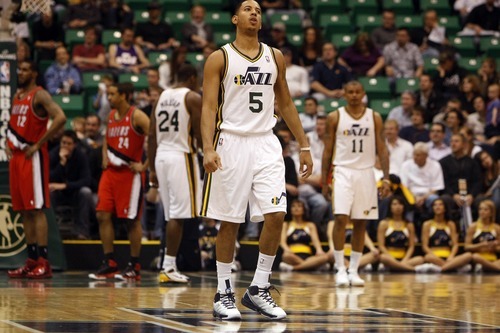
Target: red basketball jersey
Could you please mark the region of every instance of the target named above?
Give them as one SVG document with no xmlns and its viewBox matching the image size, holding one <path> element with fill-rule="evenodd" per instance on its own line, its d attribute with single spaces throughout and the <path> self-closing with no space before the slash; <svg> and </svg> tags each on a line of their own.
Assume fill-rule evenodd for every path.
<svg viewBox="0 0 500 333">
<path fill-rule="evenodd" d="M 18 93 L 14 97 L 8 128 L 8 141 L 9 147 L 13 150 L 23 150 L 29 145 L 31 145 L 39 141 L 47 131 L 48 117 L 40 117 L 34 112 L 33 102 L 35 95 L 38 91 L 44 89 L 38 86 L 25 94 L 21 99 Z"/>
<path fill-rule="evenodd" d="M 130 107 L 125 116 L 118 120 L 114 117 L 119 113 L 116 109 L 111 110 L 106 134 L 108 158 L 110 163 L 115 166 L 122 166 L 127 165 L 131 162 L 140 162 L 142 158 L 145 135 L 140 134 L 134 129 L 132 124 L 133 114 L 135 107 Z"/>
</svg>

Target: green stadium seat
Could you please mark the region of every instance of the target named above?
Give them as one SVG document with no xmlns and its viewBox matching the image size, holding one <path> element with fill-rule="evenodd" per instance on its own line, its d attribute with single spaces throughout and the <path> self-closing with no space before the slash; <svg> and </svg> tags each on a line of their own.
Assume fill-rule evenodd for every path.
<svg viewBox="0 0 500 333">
<path fill-rule="evenodd" d="M 320 14 L 319 26 L 325 27 L 324 36 L 326 40 L 330 40 L 334 35 L 339 34 L 345 34 L 354 32 L 350 16 L 345 14 L 344 15 L 340 14 Z"/>
<path fill-rule="evenodd" d="M 54 60 L 40 60 L 38 63 L 38 68 L 40 75 L 42 75 L 43 76 L 46 71 L 54 62 Z"/>
<path fill-rule="evenodd" d="M 277 22 L 282 22 L 285 24 L 287 33 L 301 33 L 302 31 L 302 21 L 300 17 L 297 13 L 291 13 L 293 12 L 285 14 L 277 13 L 276 13 L 270 16 L 271 25 Z"/>
<path fill-rule="evenodd" d="M 199 52 L 188 52 L 186 58 L 187 61 L 194 66 L 195 66 L 203 62 L 204 60 L 203 54 Z"/>
<path fill-rule="evenodd" d="M 183 25 L 191 20 L 189 11 L 181 12 L 183 11 L 169 11 L 165 16 L 165 22 L 166 22 L 170 24 L 174 32 L 177 39 L 181 40 L 182 38 L 182 29 Z"/>
<path fill-rule="evenodd" d="M 294 99 L 293 100 L 294 104 L 299 114 L 304 112 L 304 99 L 300 98 L 296 98 Z"/>
<path fill-rule="evenodd" d="M 380 114 L 384 120 L 386 119 L 389 113 L 392 109 L 400 104 L 401 103 L 397 100 L 387 100 L 383 99 L 385 100 L 372 100 L 369 102 L 370 106 L 372 109 Z"/>
<path fill-rule="evenodd" d="M 79 95 L 58 95 L 52 96 L 54 102 L 60 106 L 68 118 L 73 118 L 79 116 L 85 116 L 84 96 L 83 94 Z"/>
<path fill-rule="evenodd" d="M 221 46 L 227 43 L 232 42 L 235 38 L 235 32 L 221 32 L 217 33 L 214 33 L 214 41 L 216 45 L 220 47 Z"/>
<path fill-rule="evenodd" d="M 146 11 L 149 3 L 149 1 L 139 0 L 125 0 L 124 2 L 132 9 L 134 13 L 137 12 L 142 11 Z"/>
<path fill-rule="evenodd" d="M 481 66 L 482 58 L 476 58 L 478 57 L 471 58 L 461 57 L 458 61 L 458 65 L 463 68 L 470 72 L 472 74 L 476 74 L 478 70 Z"/>
<path fill-rule="evenodd" d="M 231 21 L 231 17 L 230 13 L 226 12 L 207 12 L 205 16 L 205 22 L 213 27 L 214 32 L 225 32 L 234 30 L 234 26 Z"/>
<path fill-rule="evenodd" d="M 154 66 L 158 66 L 162 63 L 168 60 L 171 56 L 171 52 L 169 51 L 167 52 L 150 52 L 148 55 L 148 59 L 151 65 Z"/>
<path fill-rule="evenodd" d="M 461 37 L 457 36 L 453 37 L 449 37 L 450 43 L 457 51 L 461 56 L 466 57 L 475 57 L 477 52 L 476 51 L 476 47 L 474 43 L 474 38 L 472 37 Z"/>
<path fill-rule="evenodd" d="M 368 95 L 369 100 L 374 99 L 391 99 L 391 94 L 389 82 L 389 79 L 385 77 L 362 77 L 357 80 L 363 85 L 363 86 L 367 95 Z"/>
<path fill-rule="evenodd" d="M 438 15 L 448 15 L 452 14 L 452 9 L 449 4 L 449 0 L 421 0 L 420 5 L 422 11 L 430 10 L 434 10 L 436 11 Z"/>
<path fill-rule="evenodd" d="M 193 2 L 197 2 L 196 1 L 186 0 L 162 0 L 158 1 L 163 4 L 163 10 L 169 12 L 189 12 L 192 6 Z"/>
<path fill-rule="evenodd" d="M 303 33 L 287 33 L 287 38 L 291 44 L 295 46 L 295 47 L 299 47 L 302 45 L 303 41 Z"/>
<path fill-rule="evenodd" d="M 149 12 L 146 10 L 135 10 L 134 13 L 134 20 L 136 24 L 139 23 L 143 23 L 148 21 L 149 19 Z"/>
<path fill-rule="evenodd" d="M 118 77 L 118 82 L 121 83 L 132 83 L 135 91 L 139 91 L 142 90 L 147 89 L 149 85 L 147 79 L 147 75 L 143 74 L 139 74 L 123 73 L 125 74 L 120 74 Z"/>
<path fill-rule="evenodd" d="M 118 30 L 104 30 L 102 34 L 102 44 L 107 48 L 111 44 L 119 44 L 121 40 L 121 32 Z"/>
<path fill-rule="evenodd" d="M 437 72 L 437 68 L 439 64 L 439 59 L 437 58 L 431 58 L 427 57 L 425 58 L 424 59 L 424 72 L 432 76 L 434 76 Z"/>
<path fill-rule="evenodd" d="M 323 112 L 328 113 L 329 113 L 336 110 L 341 107 L 347 105 L 347 104 L 346 100 L 342 98 L 343 99 L 327 99 L 320 101 L 319 102 L 319 106 L 323 108 Z"/>
<path fill-rule="evenodd" d="M 350 0 L 352 1 L 348 1 L 348 5 L 351 9 L 354 16 L 361 15 L 374 15 L 378 13 L 378 7 L 377 0 Z"/>
<path fill-rule="evenodd" d="M 356 25 L 361 31 L 365 31 L 366 32 L 371 33 L 372 30 L 382 25 L 382 19 L 380 15 L 358 15 L 356 18 Z"/>
<path fill-rule="evenodd" d="M 388 9 L 393 10 L 396 16 L 401 15 L 413 15 L 415 12 L 412 1 L 404 0 L 384 0 L 383 5 L 384 9 Z"/>
<path fill-rule="evenodd" d="M 70 51 L 75 45 L 84 43 L 84 30 L 76 29 L 69 29 L 65 31 L 65 44 L 69 47 Z"/>
<path fill-rule="evenodd" d="M 98 86 L 102 78 L 105 74 L 104 72 L 84 72 L 82 75 L 82 79 L 83 87 L 84 91 L 89 94 L 95 94 L 98 90 Z"/>
<path fill-rule="evenodd" d="M 480 41 L 480 47 L 481 51 L 485 53 L 488 56 L 496 58 L 500 58 L 500 39 L 492 37 L 482 37 Z"/>
<path fill-rule="evenodd" d="M 194 0 L 192 4 L 196 4 L 201 5 L 207 9 L 213 10 L 216 11 L 220 11 L 223 9 L 225 2 L 224 0 Z"/>
<path fill-rule="evenodd" d="M 344 12 L 344 7 L 340 0 L 311 0 L 312 13 L 312 17 L 315 22 L 319 22 L 321 14 L 340 15 Z"/>
<path fill-rule="evenodd" d="M 339 54 L 340 54 L 346 49 L 353 44 L 356 37 L 356 35 L 354 34 L 337 34 L 333 36 L 332 41 L 333 43 L 336 47 Z"/>
<path fill-rule="evenodd" d="M 440 18 L 439 16 L 439 21 L 440 25 L 446 28 L 446 33 L 449 35 L 454 35 L 456 34 L 462 29 L 460 23 L 458 16 L 441 16 Z"/>
<path fill-rule="evenodd" d="M 421 16 L 411 15 L 408 15 L 404 16 L 396 16 L 396 26 L 398 27 L 402 27 L 407 28 L 411 30 L 417 28 L 422 27 L 423 24 Z"/>
<path fill-rule="evenodd" d="M 396 80 L 396 92 L 398 95 L 404 92 L 405 91 L 415 91 L 419 89 L 419 79 L 417 78 L 400 78 Z"/>
</svg>

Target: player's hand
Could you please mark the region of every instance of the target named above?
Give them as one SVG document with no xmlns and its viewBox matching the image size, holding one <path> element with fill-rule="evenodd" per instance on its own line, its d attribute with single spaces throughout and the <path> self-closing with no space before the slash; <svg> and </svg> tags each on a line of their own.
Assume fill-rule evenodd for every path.
<svg viewBox="0 0 500 333">
<path fill-rule="evenodd" d="M 322 193 L 326 200 L 329 202 L 331 201 L 331 189 L 329 185 L 325 184 L 323 184 L 322 189 Z"/>
<path fill-rule="evenodd" d="M 203 165 L 205 170 L 205 172 L 210 173 L 217 171 L 218 169 L 222 169 L 222 166 L 221 159 L 218 153 L 214 150 L 204 151 Z"/>
<path fill-rule="evenodd" d="M 158 188 L 159 186 L 158 180 L 155 171 L 150 171 L 149 176 L 149 186 L 154 188 Z"/>
<path fill-rule="evenodd" d="M 312 174 L 313 168 L 313 164 L 311 155 L 310 151 L 301 151 L 299 155 L 300 165 L 299 171 L 302 178 L 307 178 Z"/>
<path fill-rule="evenodd" d="M 5 151 L 7 159 L 7 161 L 10 161 L 11 160 L 13 155 L 11 150 L 7 142 L 5 145 Z"/>
<path fill-rule="evenodd" d="M 391 194 L 391 186 L 387 182 L 383 182 L 380 190 L 381 198 L 386 198 L 390 196 Z"/>
<path fill-rule="evenodd" d="M 106 169 L 109 162 L 108 157 L 106 156 L 104 156 L 102 162 L 102 169 Z"/>
<path fill-rule="evenodd" d="M 31 159 L 34 153 L 40 149 L 40 145 L 39 147 L 38 143 L 36 143 L 28 147 L 25 151 L 25 155 L 27 159 Z"/>
<path fill-rule="evenodd" d="M 142 173 L 144 170 L 144 165 L 141 163 L 135 162 L 131 162 L 129 165 L 130 170 L 135 173 Z"/>
</svg>

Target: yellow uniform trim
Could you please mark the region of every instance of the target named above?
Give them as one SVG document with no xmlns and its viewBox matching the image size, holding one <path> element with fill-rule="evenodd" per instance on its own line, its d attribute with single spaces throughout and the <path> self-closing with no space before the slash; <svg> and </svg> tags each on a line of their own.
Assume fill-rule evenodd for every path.
<svg viewBox="0 0 500 333">
<path fill-rule="evenodd" d="M 450 248 L 446 247 L 433 247 L 432 249 L 431 247 L 431 252 L 436 256 L 443 259 L 447 259 L 450 256 L 451 252 Z"/>
<path fill-rule="evenodd" d="M 405 257 L 406 253 L 406 249 L 400 248 L 387 248 L 389 255 L 396 259 L 402 259 Z"/>
<path fill-rule="evenodd" d="M 292 244 L 289 246 L 291 251 L 294 253 L 299 253 L 312 254 L 312 251 L 310 246 L 302 244 Z"/>
<path fill-rule="evenodd" d="M 191 215 L 193 218 L 197 216 L 196 207 L 195 192 L 196 186 L 195 188 L 196 181 L 194 175 L 193 162 L 192 158 L 192 154 L 186 153 L 185 154 L 185 158 L 188 177 L 189 189 L 190 193 L 191 211 Z"/>
<path fill-rule="evenodd" d="M 229 43 L 229 46 L 236 52 L 241 56 L 248 61 L 253 63 L 259 60 L 262 56 L 264 52 L 263 47 L 261 43 L 259 43 L 259 52 L 256 57 L 252 58 L 249 57 L 237 49 L 233 44 L 234 43 Z"/>
</svg>

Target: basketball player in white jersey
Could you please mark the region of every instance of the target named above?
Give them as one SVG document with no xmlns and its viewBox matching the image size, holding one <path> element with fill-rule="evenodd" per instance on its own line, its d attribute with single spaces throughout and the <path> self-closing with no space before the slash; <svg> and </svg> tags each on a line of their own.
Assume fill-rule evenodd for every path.
<svg viewBox="0 0 500 333">
<path fill-rule="evenodd" d="M 218 287 L 214 300 L 214 317 L 224 320 L 239 320 L 241 315 L 235 304 L 234 289 L 230 279 L 235 242 L 239 225 L 245 221 L 246 206 L 250 202 L 252 221 L 262 221 L 263 214 L 264 223 L 259 243 L 259 255 L 254 278 L 242 299 L 243 305 L 274 320 L 286 318 L 286 312 L 276 304 L 270 293 L 272 287 L 269 282 L 272 267 L 279 244 L 282 225 L 286 210 L 285 171 L 280 142 L 271 131 L 277 122 L 274 113 L 274 100 L 277 99 L 281 115 L 301 146 L 300 167 L 302 177 L 308 177 L 312 171 L 312 160 L 308 143 L 295 107 L 289 93 L 285 77 L 286 66 L 282 53 L 258 41 L 258 32 L 261 28 L 262 12 L 259 3 L 253 0 L 247 0 L 238 5 L 231 21 L 236 27 L 236 39 L 210 55 L 204 67 L 203 100 L 201 126 L 206 174 L 203 192 L 202 215 L 222 221 L 217 237 L 216 248 Z"/>
<path fill-rule="evenodd" d="M 159 283 L 168 282 L 187 283 L 190 279 L 178 271 L 176 264 L 176 257 L 182 237 L 184 220 L 198 217 L 201 199 L 201 188 L 199 170 L 196 157 L 196 143 L 201 145 L 200 125 L 201 109 L 201 97 L 197 92 L 197 70 L 191 65 L 182 65 L 177 74 L 178 84 L 173 88 L 169 88 L 163 91 L 151 115 L 151 123 L 149 135 L 148 156 L 150 162 L 150 182 L 152 186 L 158 186 L 161 200 L 164 207 L 165 221 L 168 221 L 166 233 L 166 248 L 162 270 L 159 276 Z"/>
<path fill-rule="evenodd" d="M 336 275 L 336 285 L 340 287 L 355 286 L 364 286 L 364 281 L 358 275 L 359 262 L 362 255 L 367 219 L 378 219 L 377 187 L 373 171 L 377 155 L 380 160 L 384 176 L 382 194 L 384 196 L 388 195 L 390 189 L 389 172 L 389 157 L 382 131 L 382 118 L 378 113 L 368 108 L 361 102 L 365 93 L 361 84 L 355 80 L 345 84 L 344 90 L 347 107 L 342 107 L 328 115 L 326 133 L 324 139 L 325 144 L 322 161 L 323 193 L 328 198 L 330 194 L 327 179 L 333 163 L 333 193 L 332 204 L 335 217 L 335 226 L 333 231 L 334 251 L 334 258 L 338 271 Z M 344 252 L 345 228 L 351 219 L 353 223 L 352 250 L 350 258 L 349 270 L 344 266 Z"/>
</svg>

